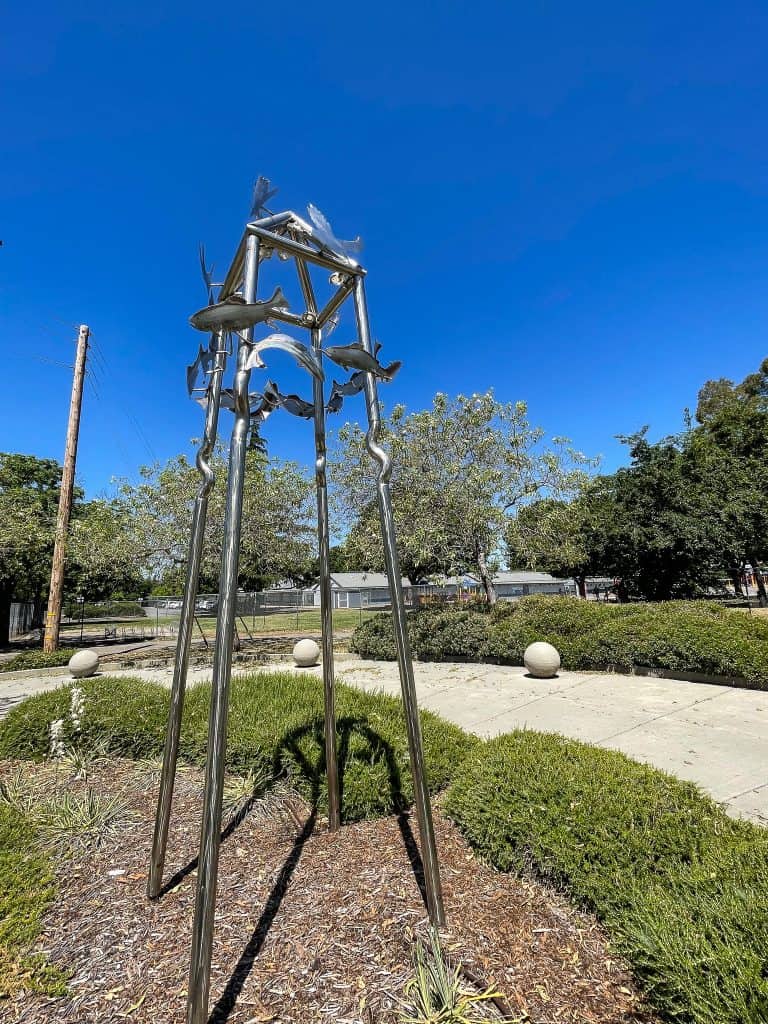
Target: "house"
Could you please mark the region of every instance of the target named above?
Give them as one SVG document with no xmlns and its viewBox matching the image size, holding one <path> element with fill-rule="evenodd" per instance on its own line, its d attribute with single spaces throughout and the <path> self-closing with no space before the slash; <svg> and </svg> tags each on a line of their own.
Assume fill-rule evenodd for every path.
<svg viewBox="0 0 768 1024">
<path fill-rule="evenodd" d="M 386 574 L 378 572 L 337 572 L 331 574 L 332 608 L 355 608 L 384 607 L 390 604 L 389 586 Z M 411 602 L 411 583 L 403 577 L 402 584 L 406 602 Z M 312 588 L 315 607 L 320 605 L 319 584 Z"/>
<path fill-rule="evenodd" d="M 510 570 L 497 572 L 492 579 L 497 595 L 501 599 L 507 599 L 525 596 L 532 594 L 575 594 L 575 582 L 571 580 L 557 578 L 548 573 L 522 570 Z"/>
</svg>

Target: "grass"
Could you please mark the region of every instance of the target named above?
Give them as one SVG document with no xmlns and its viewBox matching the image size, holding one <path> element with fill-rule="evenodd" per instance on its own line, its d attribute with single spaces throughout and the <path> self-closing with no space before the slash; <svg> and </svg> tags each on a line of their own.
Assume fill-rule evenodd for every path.
<svg viewBox="0 0 768 1024">
<path fill-rule="evenodd" d="M 0 662 L 0 673 L 4 673 L 21 670 L 63 666 L 67 664 L 75 652 L 75 648 L 68 648 L 64 647 L 52 652 L 44 652 L 40 650 L 32 650 L 24 651 L 7 660 Z"/>
<path fill-rule="evenodd" d="M 735 821 L 695 787 L 619 754 L 548 734 L 520 731 L 484 743 L 458 769 L 445 806 L 474 847 L 499 870 L 523 874 L 532 872 L 566 892 L 578 905 L 597 913 L 632 966 L 657 1014 L 676 1024 L 766 1024 L 768 1012 L 768 832 L 746 822 Z"/>
<path fill-rule="evenodd" d="M 319 635 L 321 631 L 320 611 L 314 608 L 303 608 L 298 611 L 256 616 L 247 615 L 242 618 L 247 628 L 253 635 L 305 632 Z M 179 617 L 162 614 L 156 617 L 149 607 L 147 618 L 134 618 L 111 621 L 107 624 L 98 624 L 98 636 L 103 636 L 104 625 L 111 629 L 142 630 L 147 634 L 157 626 L 167 629 L 178 627 Z M 334 609 L 333 614 L 333 625 L 335 631 L 350 631 L 380 613 L 367 609 Z M 206 636 L 211 639 L 216 633 L 216 616 L 200 616 L 198 622 Z M 80 623 L 72 623 L 61 628 L 61 639 L 80 639 Z M 84 636 L 94 632 L 93 625 L 86 620 L 84 626 Z M 239 619 L 236 625 L 243 637 L 247 635 Z M 195 625 L 195 635 L 199 638 L 200 632 Z"/>
<path fill-rule="evenodd" d="M 64 973 L 46 966 L 41 957 L 29 955 L 28 951 L 41 930 L 42 917 L 53 899 L 55 886 L 49 858 L 31 840 L 35 834 L 34 825 L 19 807 L 0 795 L 0 998 L 9 996 L 22 988 L 49 995 L 61 995 L 67 990 Z"/>
<path fill-rule="evenodd" d="M 248 777 L 287 778 L 307 797 L 325 809 L 322 682 L 310 675 L 256 672 L 232 679 L 227 750 L 227 770 Z M 336 708 L 343 817 L 348 821 L 390 813 L 411 803 L 412 794 L 407 745 L 401 702 L 393 697 L 367 694 L 343 685 L 337 687 Z M 79 742 L 86 746 L 97 745 L 106 752 L 137 758 L 152 758 L 162 753 L 169 697 L 167 689 L 152 683 L 124 677 L 80 680 L 85 706 Z M 44 759 L 48 751 L 48 730 L 51 720 L 65 719 L 64 743 L 74 742 L 68 715 L 71 687 L 66 686 L 34 696 L 11 710 L 0 726 L 0 757 Z M 457 759 L 479 742 L 428 711 L 421 715 L 430 789 L 435 791 L 448 785 Z M 193 686 L 187 693 L 180 747 L 181 758 L 202 765 L 206 757 L 210 685 Z"/>
</svg>

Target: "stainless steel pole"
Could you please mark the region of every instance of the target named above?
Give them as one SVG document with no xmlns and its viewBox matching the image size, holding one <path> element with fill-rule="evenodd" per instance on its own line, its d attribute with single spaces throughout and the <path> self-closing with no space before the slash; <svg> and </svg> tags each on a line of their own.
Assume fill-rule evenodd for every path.
<svg viewBox="0 0 768 1024">
<path fill-rule="evenodd" d="M 341 824 L 338 768 L 337 759 L 332 604 L 330 573 L 330 549 L 327 483 L 327 463 L 324 394 L 323 383 L 317 377 L 313 377 L 314 423 L 316 461 L 315 468 L 318 520 L 318 542 L 320 585 L 320 606 L 323 678 L 326 767 L 328 794 L 328 817 L 330 830 L 336 831 Z M 308 311 L 316 314 L 316 303 L 308 269 L 301 259 L 296 259 L 297 269 Z M 320 361 L 322 331 L 313 328 L 310 333 L 313 350 Z"/>
<path fill-rule="evenodd" d="M 252 328 L 240 335 L 234 384 L 235 417 L 230 445 L 227 496 L 219 596 L 219 609 L 214 657 L 203 812 L 189 978 L 187 1010 L 187 1024 L 204 1024 L 207 1020 L 214 918 L 220 841 L 229 689 L 237 595 L 237 581 L 247 440 L 250 421 L 249 400 L 250 371 L 245 368 L 251 348 Z M 245 302 L 253 302 L 256 297 L 258 273 L 259 243 L 255 235 L 249 235 L 246 244 L 243 291 Z"/>
<path fill-rule="evenodd" d="M 189 658 L 209 496 L 216 479 L 208 461 L 216 441 L 222 380 L 226 364 L 226 337 L 222 331 L 212 337 L 216 350 L 208 387 L 208 397 L 203 438 L 196 457 L 197 470 L 202 478 L 194 504 L 187 562 L 185 587 L 181 608 L 169 713 L 159 791 L 147 890 L 149 898 L 156 898 L 161 889 L 172 803 Z"/>
<path fill-rule="evenodd" d="M 322 640 L 322 663 L 324 694 L 326 770 L 327 775 L 329 828 L 333 831 L 340 827 L 341 820 L 336 735 L 335 691 L 332 604 L 330 569 L 330 549 L 327 481 L 327 463 L 323 383 L 313 376 L 315 443 L 316 453 L 315 470 L 318 516 L 318 541 L 320 580 L 320 609 Z M 320 359 L 321 331 L 311 330 L 312 347 Z"/>
<path fill-rule="evenodd" d="M 366 377 L 365 393 L 369 427 L 366 437 L 367 450 L 379 466 L 377 487 L 385 560 L 391 598 L 392 614 L 405 714 L 415 801 L 420 835 L 420 845 L 429 915 L 433 925 L 442 926 L 445 922 L 442 892 L 429 793 L 427 785 L 412 659 L 407 627 L 391 500 L 390 481 L 392 466 L 390 455 L 379 446 L 380 417 L 376 378 L 370 372 Z M 354 297 L 359 340 L 367 352 L 372 353 L 364 279 L 361 275 L 355 279 Z"/>
</svg>

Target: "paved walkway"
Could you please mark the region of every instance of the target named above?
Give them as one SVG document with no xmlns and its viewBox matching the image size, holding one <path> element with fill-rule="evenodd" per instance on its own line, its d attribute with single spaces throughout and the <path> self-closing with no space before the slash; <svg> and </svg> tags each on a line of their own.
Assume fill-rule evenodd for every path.
<svg viewBox="0 0 768 1024">
<path fill-rule="evenodd" d="M 489 737 L 521 727 L 559 733 L 600 746 L 615 749 L 681 777 L 696 782 L 736 816 L 745 816 L 768 826 L 768 693 L 715 685 L 602 673 L 561 672 L 555 680 L 537 680 L 528 676 L 523 668 L 464 663 L 415 663 L 419 703 L 479 736 Z M 396 664 L 342 659 L 337 660 L 337 675 L 345 681 L 367 691 L 399 694 L 399 678 Z M 23 696 L 62 684 L 62 675 L 0 681 L 0 715 Z M 169 670 L 147 670 L 130 673 L 167 684 L 171 674 Z M 190 683 L 211 677 L 209 668 L 190 672 Z M 286 661 L 267 668 L 286 669 Z M 320 668 L 309 670 L 320 676 Z"/>
</svg>

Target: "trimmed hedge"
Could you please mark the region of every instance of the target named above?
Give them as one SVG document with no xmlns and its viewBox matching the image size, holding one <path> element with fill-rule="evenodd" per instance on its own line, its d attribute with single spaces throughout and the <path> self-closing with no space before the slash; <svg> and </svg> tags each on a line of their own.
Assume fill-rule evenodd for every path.
<svg viewBox="0 0 768 1024">
<path fill-rule="evenodd" d="M 72 656 L 76 652 L 76 648 L 61 648 L 52 652 L 45 652 L 41 650 L 32 650 L 24 651 L 5 661 L 0 663 L 0 673 L 4 673 L 28 669 L 34 669 L 63 666 L 67 664 Z"/>
<path fill-rule="evenodd" d="M 768 831 L 745 822 L 734 821 L 695 787 L 616 753 L 548 734 L 520 731 L 486 742 L 463 762 L 447 795 L 446 808 L 473 846 L 500 871 L 531 872 L 553 883 L 602 919 L 646 989 L 650 1002 L 667 1020 L 692 1024 L 766 1024 L 768 1012 Z"/>
<path fill-rule="evenodd" d="M 288 775 L 299 790 L 323 809 L 326 805 L 322 684 L 312 676 L 287 673 L 256 673 L 232 679 L 226 767 L 243 774 L 254 767 L 273 776 Z M 385 814 L 407 807 L 413 797 L 402 703 L 395 698 L 370 694 L 345 686 L 337 686 L 336 704 L 343 817 L 348 821 Z M 79 680 L 85 703 L 80 743 L 99 745 L 116 754 L 132 757 L 150 757 L 162 754 L 168 711 L 169 691 L 162 686 L 130 678 Z M 69 729 L 70 685 L 34 696 L 11 710 L 0 726 L 0 757 L 43 759 L 48 753 L 50 721 L 62 718 Z M 429 787 L 434 792 L 448 785 L 457 762 L 479 742 L 455 726 L 426 711 L 421 716 Z M 210 685 L 199 685 L 187 691 L 179 756 L 193 763 L 203 764 L 206 756 Z"/>
<path fill-rule="evenodd" d="M 421 660 L 487 660 L 522 665 L 524 649 L 535 640 L 549 641 L 558 648 L 564 668 L 628 671 L 639 668 L 708 674 L 743 680 L 749 688 L 768 689 L 768 621 L 709 602 L 668 602 L 656 604 L 611 605 L 558 596 L 531 596 L 514 603 L 499 604 L 487 612 L 450 609 L 417 611 L 409 614 L 409 626 L 414 656 Z M 391 660 L 395 657 L 390 616 L 383 614 L 364 622 L 356 630 L 350 644 L 361 656 Z"/>
</svg>

